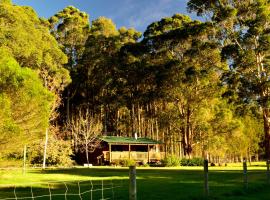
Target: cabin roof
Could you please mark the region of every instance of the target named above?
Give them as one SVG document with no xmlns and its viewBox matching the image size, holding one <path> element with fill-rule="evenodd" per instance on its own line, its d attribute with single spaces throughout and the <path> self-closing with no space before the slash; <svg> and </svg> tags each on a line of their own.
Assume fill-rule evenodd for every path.
<svg viewBox="0 0 270 200">
<path fill-rule="evenodd" d="M 115 143 L 120 144 L 160 144 L 163 142 L 161 142 L 147 138 L 137 138 L 137 139 L 130 137 L 126 137 L 110 136 L 104 136 L 100 138 L 101 140 L 106 142 L 110 144 L 117 144 Z"/>
</svg>

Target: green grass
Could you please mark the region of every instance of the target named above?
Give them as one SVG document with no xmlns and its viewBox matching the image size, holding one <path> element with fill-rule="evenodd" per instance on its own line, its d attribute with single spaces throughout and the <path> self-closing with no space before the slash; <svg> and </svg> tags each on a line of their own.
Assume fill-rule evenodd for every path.
<svg viewBox="0 0 270 200">
<path fill-rule="evenodd" d="M 101 195 L 102 179 L 104 188 L 111 188 L 111 183 L 122 186 L 113 190 L 109 189 L 104 191 L 104 197 L 112 199 L 114 193 L 114 199 L 128 199 L 128 168 L 99 167 L 93 168 L 52 169 L 45 170 L 31 169 L 24 174 L 21 169 L 0 170 L 0 199 L 10 197 L 14 197 L 14 185 L 16 185 L 16 193 L 18 197 L 22 197 L 31 196 L 31 184 L 34 195 L 48 194 L 48 187 L 47 183 L 50 182 L 51 191 L 53 194 L 60 193 L 64 194 L 66 190 L 64 184 L 60 182 L 65 180 L 69 189 L 68 193 L 78 193 L 78 181 L 86 181 L 80 183 L 81 192 L 89 190 L 91 187 L 90 179 L 95 189 L 100 190 L 93 193 L 93 199 L 101 199 Z M 178 168 L 137 168 L 137 174 L 138 200 L 148 200 L 153 199 L 157 200 L 204 199 L 203 182 L 203 172 L 202 167 L 180 167 Z M 248 177 L 249 185 L 248 191 L 243 189 L 243 183 L 242 166 L 233 164 L 226 167 L 209 167 L 209 179 L 210 195 L 209 199 L 227 199 L 232 200 L 237 199 L 241 200 L 262 199 L 270 199 L 270 191 L 266 183 L 266 166 L 261 162 L 249 167 Z M 68 196 L 68 199 L 79 199 L 79 196 Z M 83 195 L 83 199 L 89 199 L 89 193 Z M 64 196 L 57 196 L 52 199 L 65 199 Z M 39 199 L 50 199 L 48 198 L 37 198 Z"/>
</svg>

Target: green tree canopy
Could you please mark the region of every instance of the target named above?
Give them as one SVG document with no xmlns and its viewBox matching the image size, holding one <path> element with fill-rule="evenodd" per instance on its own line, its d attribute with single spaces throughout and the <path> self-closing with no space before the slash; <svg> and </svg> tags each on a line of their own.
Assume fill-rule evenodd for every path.
<svg viewBox="0 0 270 200">
<path fill-rule="evenodd" d="M 228 94 L 232 95 L 234 100 L 237 100 L 236 103 L 256 104 L 262 108 L 264 120 L 264 127 L 265 137 L 264 144 L 266 157 L 270 159 L 270 109 L 269 105 L 270 100 L 269 87 L 269 74 L 270 33 L 269 35 L 270 26 L 269 22 L 270 18 L 270 4 L 268 0 L 257 0 L 253 1 L 245 0 L 241 1 L 217 0 L 208 0 L 204 1 L 190 0 L 187 5 L 191 11 L 195 11 L 199 15 L 205 15 L 210 14 L 213 25 L 215 25 L 217 31 L 217 35 L 216 39 L 220 42 L 223 57 L 228 63 L 230 67 L 230 71 L 224 76 L 229 89 Z M 234 98 L 238 96 L 238 100 Z"/>
<path fill-rule="evenodd" d="M 76 70 L 72 68 L 77 64 L 79 59 L 80 59 L 84 49 L 86 39 L 87 39 L 90 30 L 89 17 L 87 14 L 72 6 L 69 6 L 64 9 L 53 16 L 49 20 L 51 32 L 61 46 L 63 50 L 68 56 L 69 61 L 67 64 L 67 69 Z"/>
<path fill-rule="evenodd" d="M 43 84 L 51 91 L 57 94 L 63 90 L 66 85 L 70 82 L 69 74 L 68 71 L 63 68 L 63 64 L 67 63 L 67 58 L 60 48 L 57 42 L 52 35 L 51 35 L 47 26 L 45 26 L 44 20 L 39 19 L 36 13 L 31 7 L 21 6 L 17 6 L 10 4 L 0 3 L 0 47 L 7 47 L 21 67 L 28 67 L 37 70 L 43 81 Z"/>
<path fill-rule="evenodd" d="M 14 148 L 18 151 L 18 147 L 24 144 L 29 144 L 36 139 L 40 138 L 49 124 L 49 120 L 50 112 L 54 97 L 52 93 L 47 90 L 43 85 L 37 73 L 31 69 L 26 67 L 22 68 L 7 50 L 1 48 L 0 51 L 0 105 L 0 130 L 1 152 L 9 151 Z"/>
</svg>

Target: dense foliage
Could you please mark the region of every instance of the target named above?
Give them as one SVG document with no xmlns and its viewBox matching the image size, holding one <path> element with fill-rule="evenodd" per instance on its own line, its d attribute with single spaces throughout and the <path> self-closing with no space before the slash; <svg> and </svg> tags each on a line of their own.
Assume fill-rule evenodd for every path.
<svg viewBox="0 0 270 200">
<path fill-rule="evenodd" d="M 42 137 L 44 130 L 49 124 L 50 108 L 53 102 L 53 94 L 43 87 L 42 82 L 39 78 L 36 72 L 28 68 L 22 68 L 10 54 L 10 53 L 2 49 L 0 49 L 0 92 L 0 129 L 1 133 L 0 138 L 0 144 L 1 155 L 10 150 L 10 149 L 17 150 L 24 144 L 32 144 L 34 140 Z"/>
<path fill-rule="evenodd" d="M 0 157 L 8 156 L 22 150 L 22 146 L 35 144 L 30 148 L 29 157 L 32 163 L 42 163 L 45 130 L 49 128 L 48 152 L 47 161 L 51 164 L 69 164 L 69 155 L 86 152 L 87 161 L 92 145 L 88 144 L 78 150 L 78 141 L 83 141 L 83 137 L 71 131 L 69 126 L 73 121 L 74 127 L 79 127 L 80 116 L 89 115 L 93 122 L 98 122 L 98 130 L 89 132 L 80 129 L 82 135 L 87 135 L 93 142 L 99 134 L 125 136 L 133 137 L 136 132 L 139 137 L 147 137 L 164 142 L 168 165 L 201 165 L 201 159 L 185 160 L 179 158 L 207 157 L 213 162 L 237 161 L 247 157 L 251 160 L 270 156 L 269 93 L 269 37 L 270 3 L 265 0 L 245 1 L 209 0 L 205 1 L 191 0 L 187 4 L 190 11 L 207 18 L 203 21 L 192 20 L 189 16 L 178 14 L 161 19 L 149 25 L 143 34 L 132 28 L 122 27 L 118 29 L 111 19 L 103 17 L 90 21 L 88 15 L 74 7 L 70 6 L 60 11 L 48 19 L 40 19 L 32 8 L 14 5 L 9 1 L 0 1 L 0 153 Z"/>
<path fill-rule="evenodd" d="M 1 156 L 6 156 L 15 151 L 21 153 L 24 145 L 30 146 L 37 140 L 44 138 L 45 130 L 49 125 L 54 126 L 54 121 L 58 115 L 57 108 L 61 101 L 61 93 L 66 85 L 70 82 L 69 72 L 62 66 L 67 60 L 66 56 L 61 50 L 57 42 L 51 34 L 45 20 L 39 18 L 31 7 L 17 6 L 13 5 L 8 1 L 0 1 L 0 72 L 1 76 L 0 81 L 0 97 L 1 107 L 0 111 L 1 149 Z"/>
<path fill-rule="evenodd" d="M 47 150 L 47 164 L 51 166 L 59 165 L 62 166 L 71 166 L 74 164 L 73 163 L 70 158 L 70 155 L 73 155 L 72 150 L 70 147 L 69 141 L 65 141 L 56 137 L 52 135 L 52 136 L 49 137 L 49 142 Z M 29 148 L 28 161 L 29 163 L 37 166 L 42 164 L 43 162 L 43 140 L 38 140 Z"/>
</svg>

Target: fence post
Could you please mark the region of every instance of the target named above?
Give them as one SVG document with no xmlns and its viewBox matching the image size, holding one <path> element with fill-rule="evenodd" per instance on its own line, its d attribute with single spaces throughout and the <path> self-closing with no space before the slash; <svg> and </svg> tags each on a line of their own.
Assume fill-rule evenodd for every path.
<svg viewBox="0 0 270 200">
<path fill-rule="evenodd" d="M 209 195 L 209 191 L 208 176 L 208 161 L 206 158 L 204 161 L 204 186 L 205 196 L 208 196 Z"/>
<path fill-rule="evenodd" d="M 27 151 L 26 153 L 27 149 L 26 145 L 24 145 L 24 150 L 23 155 L 24 153 L 23 160 L 23 174 L 27 173 L 26 172 L 26 157 Z"/>
<path fill-rule="evenodd" d="M 137 200 L 136 181 L 136 166 L 130 166 L 129 169 L 129 200 Z"/>
<path fill-rule="evenodd" d="M 243 163 L 243 174 L 244 178 L 243 176 L 244 185 L 244 189 L 248 189 L 248 185 L 247 170 L 247 163 L 246 158 L 244 158 Z"/>
<path fill-rule="evenodd" d="M 267 160 L 266 165 L 267 163 L 267 183 L 270 184 L 270 171 L 269 167 L 270 163 L 270 160 Z"/>
</svg>

